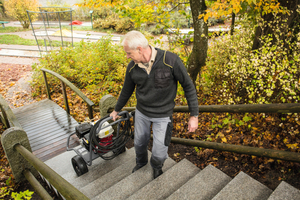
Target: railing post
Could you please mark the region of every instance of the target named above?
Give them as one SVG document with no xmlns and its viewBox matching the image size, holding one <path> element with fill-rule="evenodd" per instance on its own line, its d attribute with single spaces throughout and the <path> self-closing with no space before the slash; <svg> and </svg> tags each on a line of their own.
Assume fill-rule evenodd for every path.
<svg viewBox="0 0 300 200">
<path fill-rule="evenodd" d="M 10 126 L 8 118 L 6 113 L 1 104 L 1 98 L 0 101 L 0 107 L 2 115 L 1 117 L 0 115 L 1 119 L 2 122 L 6 128 L 10 128 Z"/>
<path fill-rule="evenodd" d="M 22 181 L 26 179 L 23 173 L 25 169 L 29 170 L 34 176 L 38 175 L 37 171 L 33 168 L 33 166 L 28 163 L 26 159 L 15 150 L 14 147 L 17 143 L 23 146 L 31 152 L 32 152 L 31 149 L 30 145 L 26 132 L 22 129 L 18 127 L 12 127 L 10 128 L 5 130 L 1 137 L 1 142 L 7 158 L 9 162 L 11 169 L 16 181 L 18 182 Z"/>
<path fill-rule="evenodd" d="M 23 173 L 26 178 L 31 185 L 34 189 L 35 192 L 44 200 L 53 200 L 53 199 L 48 193 L 45 189 L 37 180 L 32 174 L 31 172 L 26 169 L 25 169 Z"/>
<path fill-rule="evenodd" d="M 89 117 L 91 119 L 93 119 L 93 110 L 92 106 L 91 106 L 87 104 Z"/>
<path fill-rule="evenodd" d="M 49 99 L 51 100 L 50 92 L 49 87 L 47 80 L 46 73 L 45 71 L 41 71 L 43 72 L 43 75 L 46 87 L 46 90 L 48 98 Z"/>
<path fill-rule="evenodd" d="M 106 115 L 110 114 L 110 111 L 113 110 L 117 102 L 116 98 L 109 94 L 104 96 L 100 99 L 99 106 L 101 118 L 105 117 Z"/>
<path fill-rule="evenodd" d="M 63 81 L 61 81 L 62 89 L 64 100 L 65 105 L 67 113 L 70 114 L 70 111 L 68 101 L 66 90 L 66 87 Z"/>
</svg>

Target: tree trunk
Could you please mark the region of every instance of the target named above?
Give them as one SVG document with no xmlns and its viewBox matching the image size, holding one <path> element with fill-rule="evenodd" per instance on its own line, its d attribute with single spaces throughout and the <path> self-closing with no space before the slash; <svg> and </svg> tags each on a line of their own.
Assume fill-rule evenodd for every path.
<svg viewBox="0 0 300 200">
<path fill-rule="evenodd" d="M 279 15 L 281 19 L 281 24 L 277 24 L 277 28 L 282 32 L 281 36 L 283 41 L 286 36 L 291 34 L 292 33 L 288 33 L 297 25 L 299 25 L 299 20 L 300 18 L 298 13 L 297 12 L 298 5 L 300 5 L 300 0 L 290 1 L 282 0 L 278 0 L 278 1 L 282 7 L 284 7 L 290 11 L 290 14 L 279 14 Z M 262 45 L 260 42 L 260 38 L 263 36 L 268 35 L 273 33 L 273 31 L 269 24 L 273 25 L 277 22 L 275 22 L 274 15 L 272 14 L 265 14 L 267 15 L 262 15 L 262 17 L 263 21 L 269 23 L 264 27 L 258 26 L 255 31 L 255 35 L 252 47 L 252 50 L 255 50 L 261 47 Z M 299 33 L 299 29 L 296 29 L 297 32 L 293 32 L 291 36 L 297 38 L 297 33 Z"/>
<path fill-rule="evenodd" d="M 189 58 L 187 66 L 188 70 L 188 72 L 194 84 L 201 69 L 205 64 L 207 56 L 208 42 L 208 29 L 207 25 L 204 21 L 203 18 L 199 19 L 199 15 L 205 12 L 206 9 L 205 0 L 190 0 L 190 4 L 192 13 L 193 20 L 194 34 L 194 40 L 192 52 Z"/>
<path fill-rule="evenodd" d="M 232 17 L 231 26 L 230 35 L 233 35 L 234 31 L 235 21 L 235 16 L 236 16 L 234 12 L 232 13 Z"/>
</svg>

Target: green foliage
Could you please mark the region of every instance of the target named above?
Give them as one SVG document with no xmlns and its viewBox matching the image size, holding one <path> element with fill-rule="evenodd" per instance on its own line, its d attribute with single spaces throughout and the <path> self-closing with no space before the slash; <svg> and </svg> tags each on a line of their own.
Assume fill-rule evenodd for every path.
<svg viewBox="0 0 300 200">
<path fill-rule="evenodd" d="M 90 14 L 89 11 L 91 10 L 85 7 L 72 7 L 72 20 L 79 20 L 83 21 L 84 20 L 90 20 Z M 71 6 L 61 0 L 50 0 L 52 1 L 47 1 L 47 7 L 58 7 L 55 9 L 56 8 L 51 8 L 52 11 L 59 11 L 70 10 L 61 7 L 66 7 L 71 8 Z M 60 20 L 65 20 L 70 21 L 70 14 L 64 13 L 61 14 L 63 15 L 59 16 L 63 18 Z M 57 19 L 57 16 L 56 17 Z"/>
<path fill-rule="evenodd" d="M 134 24 L 131 20 L 130 18 L 124 18 L 120 19 L 115 27 L 115 30 L 119 33 L 124 33 L 128 31 L 133 30 L 134 26 Z"/>
<path fill-rule="evenodd" d="M 17 200 L 21 200 L 25 199 L 26 200 L 30 200 L 32 198 L 32 194 L 35 193 L 28 190 L 26 190 L 26 191 L 18 193 L 12 192 L 12 195 L 10 195 L 14 198 L 13 199 Z"/>
<path fill-rule="evenodd" d="M 109 16 L 111 17 L 103 18 L 105 19 L 99 18 L 93 21 L 93 27 L 96 29 L 100 28 L 103 29 L 114 29 L 116 27 L 117 23 L 117 19 L 113 17 Z"/>
<path fill-rule="evenodd" d="M 108 17 L 113 14 L 113 12 L 111 8 L 112 7 L 100 7 L 93 10 L 93 17 L 95 20 L 101 18 L 99 19 L 104 19 Z"/>
<path fill-rule="evenodd" d="M 71 13 L 74 11 L 70 11 L 73 9 L 67 4 L 60 5 L 56 4 L 52 4 L 50 5 L 48 4 L 49 7 L 44 7 L 41 9 L 42 11 L 47 12 L 47 16 L 43 16 L 45 17 L 39 20 L 46 20 L 45 19 L 46 18 L 50 21 L 59 21 L 57 20 L 66 21 L 71 21 Z"/>
<path fill-rule="evenodd" d="M 4 198 L 4 197 L 8 196 L 13 189 L 14 188 L 5 187 L 1 187 L 0 190 L 0 198 Z"/>
<path fill-rule="evenodd" d="M 192 51 L 192 47 L 191 44 L 193 43 L 193 39 L 192 35 L 193 33 L 192 31 L 187 34 L 182 34 L 179 29 L 175 29 L 177 30 L 173 30 L 173 33 L 167 32 L 169 48 L 168 50 L 169 50 L 177 54 L 182 60 L 185 66 L 187 62 L 190 55 Z"/>
<path fill-rule="evenodd" d="M 119 18 L 119 16 L 114 13 L 109 14 L 108 15 L 109 11 L 105 12 L 103 10 L 105 9 L 101 9 L 102 12 L 101 13 L 98 9 L 97 12 L 99 13 L 95 16 L 99 16 L 93 21 L 93 27 L 96 29 L 109 29 L 114 30 L 119 33 L 123 33 L 134 29 L 134 24 L 131 20 L 130 18 Z M 107 15 L 105 14 L 106 12 L 107 14 Z"/>
<path fill-rule="evenodd" d="M 109 36 L 108 38 L 104 38 L 96 42 L 86 42 L 82 41 L 77 47 L 71 48 L 64 48 L 57 52 L 52 52 L 41 59 L 39 65 L 33 66 L 34 74 L 33 76 L 34 82 L 35 93 L 40 94 L 41 92 L 45 94 L 45 88 L 40 68 L 46 68 L 54 71 L 61 75 L 77 86 L 79 88 L 85 91 L 85 93 L 91 100 L 97 104 L 103 95 L 110 94 L 114 96 L 118 96 L 123 84 L 127 63 L 126 56 L 121 46 L 114 44 Z M 55 82 L 53 78 L 49 77 L 49 82 L 53 91 L 57 91 L 59 88 L 59 82 Z"/>
<path fill-rule="evenodd" d="M 236 32 L 234 36 L 225 35 L 212 41 L 212 46 L 208 52 L 207 68 L 202 74 L 204 91 L 220 95 L 219 102 L 223 104 L 241 104 L 245 103 L 250 104 L 275 103 L 294 103 L 300 101 L 299 77 L 300 79 L 300 56 L 299 45 L 293 38 L 287 35 L 294 30 L 287 31 L 286 35 L 282 32 L 273 24 L 272 26 L 268 25 L 268 27 L 273 27 L 273 35 L 269 35 L 261 38 L 262 47 L 255 51 L 251 50 L 253 32 L 248 27 Z M 280 23 L 282 27 L 284 23 Z"/>
<path fill-rule="evenodd" d="M 4 5 L 3 1 L 4 3 L 4 0 L 0 0 L 0 15 L 2 18 L 5 14 L 5 10 Z"/>
<path fill-rule="evenodd" d="M 168 23 L 166 25 L 171 28 L 190 28 L 188 27 L 189 23 L 189 19 L 191 19 L 191 14 L 187 14 L 186 12 L 182 11 L 175 11 L 170 13 L 170 19 Z"/>
</svg>

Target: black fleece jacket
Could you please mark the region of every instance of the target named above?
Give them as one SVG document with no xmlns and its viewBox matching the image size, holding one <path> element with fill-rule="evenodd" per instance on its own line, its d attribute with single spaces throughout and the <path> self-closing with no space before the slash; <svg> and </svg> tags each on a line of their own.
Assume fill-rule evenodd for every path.
<svg viewBox="0 0 300 200">
<path fill-rule="evenodd" d="M 198 115 L 199 111 L 198 105 L 198 101 L 195 88 L 180 58 L 176 54 L 156 48 L 157 50 L 157 54 L 149 76 L 144 69 L 140 68 L 137 64 L 132 61 L 128 64 L 126 72 L 125 79 L 122 90 L 115 107 L 115 111 L 120 111 L 125 105 L 136 87 L 136 95 L 137 103 L 136 107 L 140 112 L 149 117 L 157 118 L 164 117 L 169 117 L 172 115 L 175 104 L 174 100 L 177 93 L 177 86 L 178 82 L 181 84 L 184 90 L 191 116 Z"/>
</svg>

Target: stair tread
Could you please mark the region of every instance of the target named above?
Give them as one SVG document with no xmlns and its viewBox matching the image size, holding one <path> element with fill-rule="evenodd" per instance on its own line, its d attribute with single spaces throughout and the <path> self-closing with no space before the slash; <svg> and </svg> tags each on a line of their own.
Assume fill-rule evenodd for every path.
<svg viewBox="0 0 300 200">
<path fill-rule="evenodd" d="M 75 187 L 79 189 L 87 185 L 105 174 L 113 170 L 129 160 L 130 158 L 135 157 L 135 152 L 134 148 L 132 148 L 128 150 L 111 160 L 106 160 L 100 159 L 100 162 L 95 162 L 93 161 L 92 165 L 89 167 L 89 171 L 86 173 L 78 177 L 72 167 L 72 172 L 71 172 L 62 176 L 67 180 Z M 99 159 L 94 160 L 96 161 Z"/>
<path fill-rule="evenodd" d="M 57 173 L 60 175 L 62 175 L 69 172 L 71 168 L 73 171 L 73 167 L 71 161 L 72 157 L 76 156 L 77 154 L 74 152 L 76 151 L 67 151 L 63 153 L 44 162 L 47 165 Z"/>
<path fill-rule="evenodd" d="M 116 200 L 121 199 L 125 199 L 135 192 L 141 188 L 153 179 L 153 174 L 151 165 L 148 162 L 148 164 L 130 175 L 123 179 L 119 182 L 106 190 L 95 197 L 92 199 L 105 199 L 109 200 L 113 199 Z M 163 171 L 166 171 L 173 166 L 176 162 L 169 158 L 164 163 Z"/>
<path fill-rule="evenodd" d="M 213 199 L 214 200 L 230 199 L 233 200 L 247 199 L 260 200 L 268 199 L 268 198 L 272 192 L 273 191 L 261 183 L 252 178 L 243 172 L 240 172 L 237 176 L 224 187 Z"/>
<path fill-rule="evenodd" d="M 220 170 L 211 165 L 208 165 L 194 177 L 168 197 L 167 200 L 185 200 L 183 199 L 191 200 L 195 199 L 200 200 L 209 200 L 213 198 L 223 187 L 231 181 L 231 178 Z"/>
<path fill-rule="evenodd" d="M 170 195 L 190 179 L 198 173 L 201 170 L 192 163 L 186 159 L 184 159 L 165 172 L 160 176 L 152 181 L 142 188 L 129 197 L 128 199 L 132 200 L 139 199 L 164 199 Z"/>
<path fill-rule="evenodd" d="M 297 189 L 284 181 L 283 180 L 273 192 L 268 199 L 269 200 L 281 200 L 285 199 L 287 200 L 296 199 L 300 199 L 300 190 Z"/>
<path fill-rule="evenodd" d="M 118 167 L 108 173 L 104 174 L 104 175 L 97 179 L 80 189 L 87 197 L 91 199 L 115 184 L 120 181 L 124 178 L 128 176 L 132 173 L 132 170 L 136 164 L 136 161 L 135 156 L 133 156 L 125 163 L 124 163 Z M 94 188 L 96 187 L 97 189 Z"/>
</svg>

